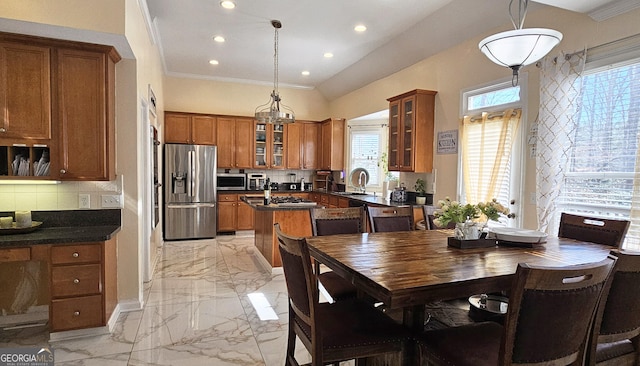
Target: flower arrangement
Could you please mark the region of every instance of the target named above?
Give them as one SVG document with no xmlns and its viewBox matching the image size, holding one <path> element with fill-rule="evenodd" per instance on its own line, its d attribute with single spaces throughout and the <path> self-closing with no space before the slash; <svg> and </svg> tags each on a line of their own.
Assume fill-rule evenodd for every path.
<svg viewBox="0 0 640 366">
<path fill-rule="evenodd" d="M 507 209 L 495 199 L 488 202 L 481 202 L 477 204 L 467 204 L 463 205 L 456 201 L 451 201 L 449 197 L 444 198 L 446 199 L 438 202 L 440 208 L 434 212 L 434 221 L 436 225 L 443 227 L 447 225 L 451 222 L 458 223 L 464 223 L 468 220 L 475 221 L 485 221 L 490 220 L 497 221 L 503 215 L 508 217 L 512 217 Z"/>
</svg>

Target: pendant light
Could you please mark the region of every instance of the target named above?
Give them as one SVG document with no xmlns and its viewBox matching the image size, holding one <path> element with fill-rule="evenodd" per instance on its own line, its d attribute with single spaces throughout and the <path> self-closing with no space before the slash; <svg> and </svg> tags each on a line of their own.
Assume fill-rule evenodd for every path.
<svg viewBox="0 0 640 366">
<path fill-rule="evenodd" d="M 274 87 L 269 100 L 266 104 L 258 106 L 255 111 L 255 119 L 259 122 L 276 124 L 291 123 L 295 122 L 295 118 L 293 110 L 282 103 L 279 95 L 278 86 L 278 31 L 282 26 L 281 22 L 277 20 L 272 20 L 271 23 L 275 30 L 274 43 Z"/>
<path fill-rule="evenodd" d="M 512 86 L 518 85 L 518 75 L 521 67 L 534 63 L 543 57 L 553 49 L 562 39 L 562 34 L 556 30 L 541 28 L 522 28 L 526 17 L 527 9 L 529 0 L 518 0 L 518 17 L 516 22 L 512 10 L 514 0 L 510 0 L 509 7 L 509 14 L 515 30 L 499 33 L 488 37 L 482 40 L 479 44 L 479 48 L 490 60 L 499 65 L 511 68 L 513 71 Z"/>
</svg>

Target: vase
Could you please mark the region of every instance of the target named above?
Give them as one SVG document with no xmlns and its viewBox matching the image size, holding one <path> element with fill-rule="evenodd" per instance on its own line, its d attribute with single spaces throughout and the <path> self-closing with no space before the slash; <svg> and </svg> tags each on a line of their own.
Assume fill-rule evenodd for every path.
<svg viewBox="0 0 640 366">
<path fill-rule="evenodd" d="M 426 197 L 424 196 L 416 196 L 416 204 L 419 205 L 424 205 L 426 202 Z"/>
<path fill-rule="evenodd" d="M 474 222 L 468 220 L 463 223 L 456 223 L 454 234 L 455 238 L 461 240 L 475 240 L 479 238 L 481 233 L 481 228 Z"/>
<path fill-rule="evenodd" d="M 388 200 L 389 192 L 389 181 L 384 180 L 382 186 L 382 194 L 384 199 L 387 200 Z"/>
</svg>

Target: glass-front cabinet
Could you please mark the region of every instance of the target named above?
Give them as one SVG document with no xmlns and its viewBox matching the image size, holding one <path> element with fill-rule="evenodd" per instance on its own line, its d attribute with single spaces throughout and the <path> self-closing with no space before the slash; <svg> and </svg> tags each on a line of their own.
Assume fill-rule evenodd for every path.
<svg viewBox="0 0 640 366">
<path fill-rule="evenodd" d="M 389 103 L 389 136 L 388 167 L 390 171 L 425 172 L 431 172 L 433 167 L 434 114 L 435 102 L 435 96 L 437 92 L 417 89 L 388 99 Z"/>
<path fill-rule="evenodd" d="M 255 122 L 255 128 L 254 151 L 255 157 L 254 164 L 254 168 L 277 169 L 284 169 L 285 167 L 284 151 L 285 147 L 284 143 L 285 139 L 284 132 L 284 126 L 281 124 L 270 124 Z"/>
</svg>

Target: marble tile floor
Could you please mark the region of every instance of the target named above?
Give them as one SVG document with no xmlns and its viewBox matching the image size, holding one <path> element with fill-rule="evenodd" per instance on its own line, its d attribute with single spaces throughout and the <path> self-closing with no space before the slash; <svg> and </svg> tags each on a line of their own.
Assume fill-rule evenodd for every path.
<svg viewBox="0 0 640 366">
<path fill-rule="evenodd" d="M 211 240 L 169 242 L 164 245 L 151 282 L 145 285 L 145 305 L 143 310 L 120 314 L 115 331 L 109 335 L 50 342 L 47 332 L 37 328 L 31 328 L 10 332 L 0 332 L 0 347 L 48 346 L 53 347 L 56 365 L 148 365 L 279 366 L 284 365 L 287 336 L 287 303 L 286 286 L 283 273 L 265 271 L 253 255 L 253 235 L 221 236 Z M 303 345 L 298 340 L 297 357 L 300 363 L 310 362 L 310 358 Z M 253 306 L 250 298 L 257 298 L 262 305 Z M 264 310 L 267 315 L 259 315 L 257 308 Z"/>
</svg>

